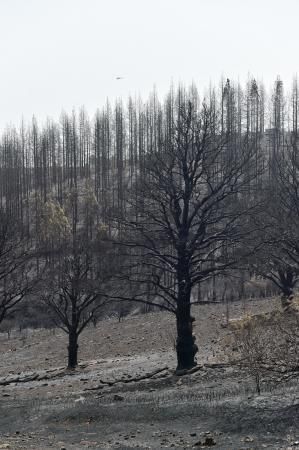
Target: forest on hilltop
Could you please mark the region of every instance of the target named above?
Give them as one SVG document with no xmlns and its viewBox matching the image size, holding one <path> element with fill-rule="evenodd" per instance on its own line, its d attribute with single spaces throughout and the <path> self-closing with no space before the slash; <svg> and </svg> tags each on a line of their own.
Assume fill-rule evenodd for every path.
<svg viewBox="0 0 299 450">
<path fill-rule="evenodd" d="M 0 323 L 17 316 L 20 322 L 30 309 L 30 315 L 37 317 L 36 324 L 45 323 L 48 316 L 69 335 L 69 367 L 77 366 L 78 336 L 91 321 L 95 322 L 105 310 L 122 315 L 133 304 L 168 310 L 176 315 L 178 368 L 192 367 L 197 349 L 192 331 L 191 305 L 196 302 L 226 301 L 246 295 L 245 288 L 247 280 L 255 280 L 258 296 L 281 291 L 283 308 L 289 308 L 299 276 L 299 201 L 298 144 L 299 86 L 296 78 L 290 94 L 285 94 L 282 82 L 278 77 L 270 94 L 254 79 L 250 79 L 245 88 L 228 79 L 213 87 L 200 99 L 196 86 L 172 88 L 162 102 L 154 92 L 147 102 L 130 98 L 125 107 L 121 100 L 112 106 L 108 103 L 90 119 L 84 109 L 70 114 L 63 113 L 59 121 L 49 120 L 42 126 L 34 118 L 29 126 L 9 127 L 3 132 L 0 142 L 0 208 L 1 212 L 0 273 Z"/>
</svg>

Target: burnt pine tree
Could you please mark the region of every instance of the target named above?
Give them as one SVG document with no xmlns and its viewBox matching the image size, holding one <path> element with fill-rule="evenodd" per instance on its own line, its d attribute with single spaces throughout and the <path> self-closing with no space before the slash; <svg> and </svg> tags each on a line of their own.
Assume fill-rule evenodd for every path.
<svg viewBox="0 0 299 450">
<path fill-rule="evenodd" d="M 167 133 L 166 139 L 159 135 L 158 149 L 148 152 L 145 159 L 145 174 L 135 191 L 136 199 L 131 202 L 131 216 L 125 220 L 123 246 L 129 249 L 128 253 L 133 260 L 128 276 L 131 282 L 139 285 L 131 299 L 156 305 L 175 314 L 177 334 L 176 348 L 177 356 L 177 370 L 188 369 L 196 364 L 195 356 L 197 349 L 192 331 L 194 319 L 191 314 L 192 296 L 192 289 L 204 281 L 225 271 L 239 262 L 241 257 L 240 243 L 244 235 L 248 238 L 250 217 L 254 210 L 248 197 L 248 188 L 252 183 L 252 177 L 257 175 L 250 166 L 257 163 L 254 151 L 247 145 L 236 146 L 234 137 L 228 132 L 223 136 L 220 130 L 216 111 L 206 105 L 200 106 L 194 94 L 188 97 L 183 93 L 179 92 L 173 116 L 171 133 Z M 118 296 L 122 301 L 129 296 Z"/>
</svg>

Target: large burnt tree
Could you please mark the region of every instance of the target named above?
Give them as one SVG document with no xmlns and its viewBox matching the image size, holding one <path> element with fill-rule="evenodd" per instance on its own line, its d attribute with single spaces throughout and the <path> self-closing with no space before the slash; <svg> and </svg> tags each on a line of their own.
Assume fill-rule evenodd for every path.
<svg viewBox="0 0 299 450">
<path fill-rule="evenodd" d="M 257 163 L 254 148 L 245 141 L 237 141 L 231 130 L 221 133 L 215 104 L 200 106 L 193 92 L 189 97 L 180 91 L 172 112 L 172 121 L 169 128 L 158 134 L 158 146 L 147 154 L 145 165 L 144 177 L 138 183 L 131 209 L 132 213 L 129 219 L 123 220 L 126 233 L 122 243 L 127 248 L 135 268 L 130 270 L 129 281 L 138 283 L 140 287 L 130 296 L 136 301 L 147 302 L 174 313 L 176 317 L 177 337 L 176 345 L 177 359 L 177 370 L 192 368 L 196 363 L 195 356 L 197 349 L 192 331 L 194 319 L 191 314 L 192 296 L 192 289 L 212 277 L 223 273 L 237 263 L 241 258 L 240 240 L 249 233 L 250 216 L 254 209 L 248 196 L 249 188 L 257 174 L 250 165 Z M 123 300 L 125 296 L 117 296 Z"/>
</svg>

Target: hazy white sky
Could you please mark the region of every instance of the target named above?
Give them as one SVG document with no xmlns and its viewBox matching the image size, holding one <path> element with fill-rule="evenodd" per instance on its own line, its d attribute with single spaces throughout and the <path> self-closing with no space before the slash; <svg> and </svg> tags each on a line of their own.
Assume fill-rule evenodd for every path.
<svg viewBox="0 0 299 450">
<path fill-rule="evenodd" d="M 181 81 L 188 84 L 193 81 L 199 86 L 207 86 L 210 80 L 217 83 L 222 75 L 234 79 L 246 80 L 249 72 L 270 87 L 278 73 L 288 86 L 294 74 L 298 71 L 299 51 L 298 30 L 299 0 L 180 0 L 0 0 L 0 53 L 1 57 L 0 88 L 0 130 L 8 123 L 19 124 L 22 117 L 27 121 L 34 115 L 42 121 L 48 116 L 58 119 L 62 108 L 67 111 L 84 105 L 91 115 L 104 104 L 107 97 L 113 100 L 117 97 L 127 98 L 129 94 L 147 96 L 155 84 L 161 96 L 167 91 L 171 82 Z M 117 82 L 116 76 L 126 77 Z"/>
</svg>

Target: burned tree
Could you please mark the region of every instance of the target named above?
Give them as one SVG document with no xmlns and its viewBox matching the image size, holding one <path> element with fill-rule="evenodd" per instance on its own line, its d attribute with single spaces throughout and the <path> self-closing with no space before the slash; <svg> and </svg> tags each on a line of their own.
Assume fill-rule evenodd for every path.
<svg viewBox="0 0 299 450">
<path fill-rule="evenodd" d="M 86 232 L 85 226 L 76 237 L 71 236 L 66 246 L 58 256 L 54 265 L 48 265 L 47 276 L 46 287 L 43 299 L 52 314 L 55 325 L 62 329 L 68 336 L 68 367 L 72 369 L 78 365 L 78 340 L 80 335 L 91 322 L 96 323 L 103 307 L 107 304 L 107 292 L 111 290 L 112 276 L 117 269 L 117 256 L 114 246 L 107 239 L 107 230 L 105 226 L 99 224 L 95 235 L 92 241 Z"/>
<path fill-rule="evenodd" d="M 216 110 L 204 104 L 201 108 L 194 92 L 189 96 L 179 90 L 175 110 L 170 111 L 172 116 L 171 131 L 160 135 L 158 149 L 147 152 L 145 164 L 145 178 L 139 182 L 136 197 L 136 201 L 132 201 L 132 212 L 138 211 L 137 217 L 132 215 L 124 224 L 127 234 L 122 244 L 128 250 L 135 267 L 128 276 L 131 282 L 140 284 L 146 288 L 135 291 L 133 297 L 134 301 L 145 301 L 174 313 L 176 317 L 177 337 L 176 345 L 177 357 L 177 369 L 187 369 L 196 365 L 195 356 L 197 349 L 192 331 L 194 319 L 191 314 L 192 296 L 193 287 L 212 277 L 224 272 L 239 261 L 242 253 L 239 247 L 240 240 L 249 233 L 249 218 L 254 209 L 247 195 L 249 186 L 257 172 L 249 169 L 256 161 L 254 151 L 247 145 L 237 144 L 229 130 L 224 136 L 220 130 Z M 145 299 L 151 285 L 151 299 Z M 126 296 L 117 296 L 123 300 Z M 167 127 L 169 123 L 166 117 Z"/>
<path fill-rule="evenodd" d="M 82 249 L 76 248 L 72 253 L 64 256 L 57 266 L 55 275 L 52 271 L 53 283 L 50 287 L 48 293 L 44 295 L 44 300 L 53 314 L 55 324 L 65 332 L 68 336 L 68 368 L 75 368 L 78 363 L 78 339 L 80 335 L 89 323 L 95 319 L 98 311 L 106 301 L 102 291 L 103 286 L 98 287 L 93 264 L 92 256 Z"/>
<path fill-rule="evenodd" d="M 0 324 L 5 319 L 14 314 L 27 294 L 32 291 L 35 284 L 35 277 L 31 270 L 32 269 L 30 257 L 30 252 L 28 242 L 22 236 L 21 231 L 17 223 L 6 213 L 1 208 L 0 213 Z"/>
<path fill-rule="evenodd" d="M 291 304 L 295 289 L 299 281 L 299 178 L 299 172 L 297 144 L 297 140 L 292 134 L 285 144 L 284 152 L 277 155 L 272 161 L 272 171 L 276 173 L 275 181 L 270 178 L 267 201 L 267 207 L 262 216 L 263 222 L 267 225 L 266 230 L 267 235 L 261 235 L 260 239 L 264 241 L 264 248 L 263 252 L 260 256 L 257 266 L 257 271 L 265 278 L 269 279 L 278 287 L 281 292 L 282 307 L 287 310 Z"/>
</svg>

